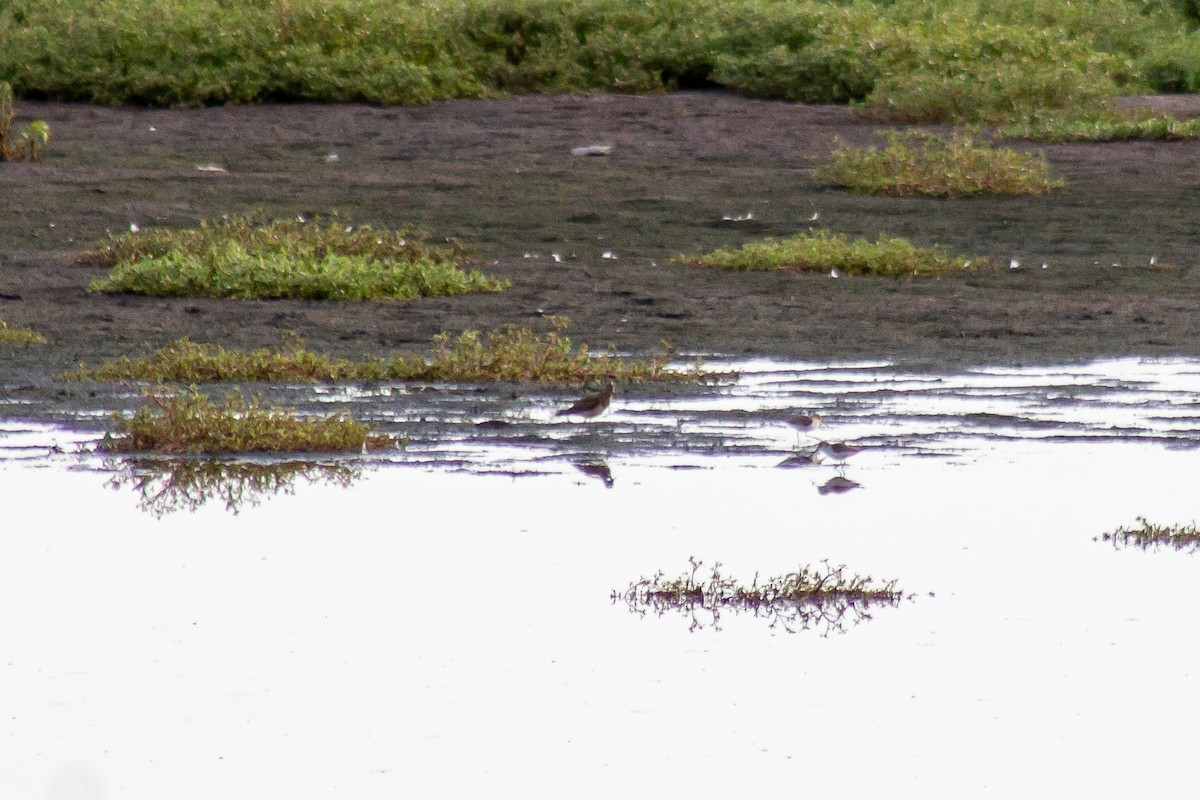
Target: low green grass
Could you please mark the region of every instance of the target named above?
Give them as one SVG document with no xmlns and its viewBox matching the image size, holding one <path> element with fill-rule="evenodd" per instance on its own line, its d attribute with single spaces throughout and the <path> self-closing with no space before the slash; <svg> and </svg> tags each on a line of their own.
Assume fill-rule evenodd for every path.
<svg viewBox="0 0 1200 800">
<path fill-rule="evenodd" d="M 457 246 L 442 248 L 427 246 L 424 234 L 416 230 L 382 231 L 365 226 L 356 228 L 340 222 L 269 221 L 258 215 L 202 222 L 199 228 L 178 230 L 158 229 L 125 233 L 84 255 L 86 262 L 114 267 L 110 277 L 92 282 L 92 291 L 133 293 L 156 296 L 222 297 L 231 299 L 390 300 L 504 290 L 509 284 L 458 267 L 462 256 Z"/>
<path fill-rule="evenodd" d="M 1101 540 L 1112 543 L 1116 547 L 1134 548 L 1144 550 L 1167 548 L 1189 552 L 1200 551 L 1200 532 L 1195 523 L 1187 524 L 1163 525 L 1152 523 L 1143 517 L 1138 517 L 1135 526 L 1128 527 L 1122 526 L 1113 531 L 1102 534 Z"/>
<path fill-rule="evenodd" d="M 486 97 L 519 92 L 652 91 L 682 87 L 721 86 L 754 96 L 816 102 L 858 102 L 867 112 L 900 121 L 993 123 L 1020 120 L 1042 109 L 1085 110 L 1115 94 L 1200 85 L 1200 44 L 1191 0 L 760 0 L 466 0 L 450 4 L 424 0 L 54 0 L 0 4 L 0 70 L 22 95 L 115 104 L 200 105 L 285 100 L 410 104 L 457 97 Z"/>
<path fill-rule="evenodd" d="M 1002 126 L 1001 133 L 1005 136 L 1054 143 L 1078 141 L 1179 140 L 1200 138 L 1200 119 L 1180 120 L 1172 115 L 1147 112 L 1128 114 L 1107 108 L 1094 114 L 1069 117 L 1039 114 L 1020 122 Z"/>
<path fill-rule="evenodd" d="M 840 275 L 928 276 L 990 265 L 987 259 L 951 255 L 940 248 L 920 248 L 905 239 L 881 235 L 874 243 L 861 238 L 850 242 L 845 235 L 832 233 L 827 230 L 816 230 L 785 239 L 750 243 L 737 248 L 724 248 L 699 256 L 679 256 L 672 260 L 677 263 L 742 270 L 775 270 L 793 272 L 836 272 Z"/>
<path fill-rule="evenodd" d="M 899 196 L 919 195 L 949 197 L 982 194 L 1022 195 L 1040 195 L 1063 187 L 1063 181 L 1051 178 L 1044 154 L 1030 154 L 993 146 L 969 132 L 954 132 L 949 139 L 927 132 L 910 130 L 882 132 L 888 143 L 885 149 L 850 147 L 838 139 L 829 163 L 818 170 L 819 177 L 854 191 Z"/>
<path fill-rule="evenodd" d="M 121 456 L 106 459 L 106 467 L 116 472 L 107 485 L 114 490 L 132 489 L 139 495 L 139 508 L 158 518 L 177 512 L 193 512 L 213 500 L 221 501 L 228 512 L 235 514 L 246 507 L 257 506 L 267 497 L 282 494 L 294 494 L 299 479 L 311 484 L 324 483 L 345 487 L 361 475 L 361 469 L 351 464 L 304 461 L 272 461 L 262 462 L 218 460 L 207 458 L 149 458 Z"/>
<path fill-rule="evenodd" d="M 896 580 L 877 582 L 872 577 L 850 574 L 845 566 L 832 566 L 826 561 L 821 566 L 802 565 L 786 575 L 760 580 L 757 575 L 748 583 L 723 575 L 720 561 L 709 566 L 694 558 L 689 558 L 691 570 L 675 578 L 667 578 L 663 572 L 633 582 L 623 591 L 613 591 L 610 599 L 624 601 L 632 612 L 644 615 L 648 612 L 660 616 L 673 611 L 691 616 L 693 629 L 711 626 L 718 629 L 722 611 L 745 612 L 769 620 L 771 627 L 780 627 L 789 632 L 817 628 L 826 633 L 844 631 L 847 625 L 870 619 L 870 608 L 877 606 L 895 606 L 907 596 L 898 589 Z"/>
<path fill-rule="evenodd" d="M 565 332 L 568 324 L 565 318 L 551 318 L 552 330 L 541 334 L 513 325 L 488 332 L 466 331 L 456 336 L 446 333 L 434 337 L 431 356 L 409 355 L 388 359 L 377 358 L 360 361 L 337 359 L 305 349 L 299 341 L 280 347 L 245 351 L 180 339 L 144 358 L 121 357 L 94 368 L 82 367 L 61 377 L 67 380 L 133 380 L 190 384 L 197 383 L 253 381 L 270 382 L 323 382 L 397 380 L 442 380 L 464 382 L 509 381 L 580 382 L 612 376 L 622 382 L 698 380 L 707 375 L 698 364 L 686 371 L 667 369 L 672 354 L 668 347 L 661 356 L 645 359 L 616 357 L 610 348 L 597 354 L 585 343 L 575 344 Z"/>
<path fill-rule="evenodd" d="M 235 395 L 228 395 L 222 404 L 215 404 L 195 389 L 168 389 L 160 387 L 145 392 L 143 403 L 129 418 L 118 414 L 114 419 L 114 431 L 106 434 L 100 445 L 101 451 L 117 453 L 201 454 L 252 453 L 309 453 L 360 452 L 366 447 L 388 447 L 397 443 L 391 437 L 372 434 L 366 426 L 342 415 L 313 418 L 300 418 L 292 410 L 268 405 L 258 398 L 245 399 Z"/>
<path fill-rule="evenodd" d="M 45 336 L 26 327 L 18 325 L 10 325 L 0 320 L 0 344 L 40 345 L 47 344 L 49 340 Z"/>
</svg>

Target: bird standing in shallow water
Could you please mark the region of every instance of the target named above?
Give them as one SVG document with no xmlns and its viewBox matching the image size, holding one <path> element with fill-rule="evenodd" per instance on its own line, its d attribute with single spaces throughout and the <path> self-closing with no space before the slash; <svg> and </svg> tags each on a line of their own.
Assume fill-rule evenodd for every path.
<svg viewBox="0 0 1200 800">
<path fill-rule="evenodd" d="M 822 442 L 818 446 L 818 450 L 834 460 L 843 461 L 858 453 L 862 452 L 864 448 L 843 442 L 834 443 Z"/>
<path fill-rule="evenodd" d="M 603 413 L 609 406 L 615 392 L 615 385 L 613 377 L 609 377 L 605 386 L 600 392 L 585 396 L 568 408 L 556 412 L 556 416 L 578 415 L 587 418 L 595 417 Z"/>
<path fill-rule="evenodd" d="M 818 414 L 805 415 L 787 417 L 785 421 L 797 430 L 797 443 L 799 444 L 799 437 L 821 424 L 821 418 Z"/>
</svg>

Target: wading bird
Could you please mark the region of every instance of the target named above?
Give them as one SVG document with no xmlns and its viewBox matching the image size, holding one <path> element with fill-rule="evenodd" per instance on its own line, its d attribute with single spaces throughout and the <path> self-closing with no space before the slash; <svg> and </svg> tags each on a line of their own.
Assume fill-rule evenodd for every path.
<svg viewBox="0 0 1200 800">
<path fill-rule="evenodd" d="M 572 415 L 590 418 L 598 416 L 608 409 L 615 392 L 615 386 L 613 376 L 608 376 L 606 385 L 600 392 L 584 396 L 570 407 L 556 412 L 556 416 L 565 416 Z"/>
</svg>

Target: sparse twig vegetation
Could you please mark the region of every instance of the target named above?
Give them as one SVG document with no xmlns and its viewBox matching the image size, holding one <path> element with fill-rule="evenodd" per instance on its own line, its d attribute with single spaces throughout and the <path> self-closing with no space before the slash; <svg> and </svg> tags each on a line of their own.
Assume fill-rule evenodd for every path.
<svg viewBox="0 0 1200 800">
<path fill-rule="evenodd" d="M 1136 527 L 1119 527 L 1115 531 L 1103 533 L 1100 540 L 1112 543 L 1115 548 L 1135 548 L 1143 550 L 1166 548 L 1188 552 L 1200 552 L 1200 532 L 1195 523 L 1188 524 L 1162 525 L 1152 523 L 1143 517 L 1138 517 Z"/>
<path fill-rule="evenodd" d="M 342 415 L 314 418 L 297 417 L 290 409 L 269 406 L 256 397 L 248 400 L 236 395 L 227 396 L 223 404 L 215 405 L 195 389 L 177 390 L 161 388 L 145 391 L 142 406 L 130 417 L 118 415 L 114 419 L 114 432 L 106 434 L 99 448 L 107 452 L 179 454 L 330 452 L 359 452 L 365 447 L 388 447 L 397 443 L 390 437 L 371 433 L 366 426 Z"/>
<path fill-rule="evenodd" d="M 748 586 L 722 574 L 720 561 L 708 566 L 690 557 L 691 572 L 669 580 L 662 572 L 634 582 L 623 592 L 612 591 L 612 600 L 625 602 L 632 612 L 643 615 L 648 612 L 661 616 L 671 611 L 690 616 L 692 631 L 707 627 L 720 628 L 720 616 L 723 611 L 746 612 L 768 620 L 770 626 L 792 633 L 815 628 L 825 634 L 845 631 L 847 627 L 871 619 L 870 608 L 877 606 L 896 606 L 905 596 L 897 587 L 896 581 L 877 583 L 872 578 L 848 574 L 845 566 L 801 566 L 794 572 L 760 582 L 757 575 Z"/>
<path fill-rule="evenodd" d="M 20 325 L 10 325 L 0 320 L 0 344 L 42 345 L 48 343 L 48 339 L 42 334 Z"/>
<path fill-rule="evenodd" d="M 955 132 L 948 140 L 931 133 L 912 130 L 882 132 L 888 143 L 885 149 L 851 147 L 840 141 L 832 154 L 832 162 L 819 169 L 820 177 L 854 191 L 901 196 L 923 195 L 949 197 L 980 194 L 1039 195 L 1062 187 L 1064 182 L 1049 177 L 1049 166 L 1043 154 L 1034 155 L 991 146 L 970 132 Z"/>
<path fill-rule="evenodd" d="M 138 380 L 154 382 L 195 383 L 257 381 L 269 382 L 410 380 L 579 382 L 598 379 L 610 374 L 624 383 L 667 380 L 697 380 L 707 375 L 698 364 L 686 371 L 668 369 L 672 351 L 649 359 L 618 358 L 609 350 L 595 355 L 586 343 L 576 344 L 564 333 L 569 322 L 564 318 L 551 318 L 552 329 L 543 335 L 515 325 L 486 332 L 468 331 L 455 336 L 445 333 L 435 336 L 430 358 L 414 355 L 386 359 L 378 358 L 357 362 L 332 358 L 306 350 L 298 341 L 281 348 L 243 351 L 181 339 L 154 352 L 150 357 L 135 359 L 123 357 L 94 368 L 83 367 L 62 377 L 74 380 Z"/>
<path fill-rule="evenodd" d="M 746 244 L 736 249 L 724 248 L 699 256 L 678 256 L 674 262 L 743 270 L 762 270 L 836 272 L 847 275 L 919 276 L 942 274 L 967 268 L 987 266 L 989 262 L 985 259 L 950 255 L 940 248 L 919 248 L 904 239 L 881 235 L 874 243 L 861 238 L 851 242 L 842 234 L 833 234 L 826 230 L 817 230 L 785 239 Z"/>
<path fill-rule="evenodd" d="M 430 247 L 419 230 L 378 231 L 366 226 L 358 228 L 337 222 L 269 221 L 258 215 L 202 222 L 198 229 L 141 231 L 122 234 L 85 255 L 86 262 L 114 267 L 110 277 L 92 282 L 91 290 L 165 296 L 208 296 L 234 299 L 375 300 L 404 300 L 418 297 L 501 291 L 509 284 L 458 267 L 463 255 L 456 244 L 448 248 Z"/>
<path fill-rule="evenodd" d="M 178 511 L 194 511 L 215 498 L 223 502 L 227 511 L 235 514 L 245 507 L 258 505 L 264 498 L 279 494 L 294 494 L 297 481 L 301 478 L 311 484 L 321 482 L 346 487 L 361 474 L 361 469 L 347 464 L 304 461 L 264 462 L 230 461 L 190 458 L 165 459 L 159 458 L 123 458 L 111 460 L 105 465 L 117 473 L 107 484 L 117 491 L 131 486 L 140 496 L 139 507 L 157 518 Z"/>
<path fill-rule="evenodd" d="M 40 161 L 43 148 L 48 144 L 50 137 L 50 129 L 48 124 L 41 120 L 32 120 L 17 136 L 14 142 L 11 138 L 11 127 L 15 117 L 11 84 L 5 81 L 0 81 L 0 161 L 18 161 L 25 158 L 33 162 Z"/>
</svg>

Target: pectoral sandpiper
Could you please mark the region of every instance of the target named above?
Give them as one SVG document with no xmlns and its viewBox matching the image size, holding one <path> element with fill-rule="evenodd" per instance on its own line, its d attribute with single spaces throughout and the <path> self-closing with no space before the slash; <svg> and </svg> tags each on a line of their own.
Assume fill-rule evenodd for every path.
<svg viewBox="0 0 1200 800">
<path fill-rule="evenodd" d="M 833 443 L 825 442 L 821 442 L 818 446 L 818 450 L 830 458 L 836 461 L 844 461 L 852 456 L 861 452 L 865 448 L 842 442 Z"/>
<path fill-rule="evenodd" d="M 588 418 L 596 417 L 608 409 L 615 392 L 615 385 L 613 377 L 609 377 L 604 388 L 598 393 L 586 395 L 568 408 L 557 411 L 555 416 L 564 416 L 573 415 Z"/>
</svg>

